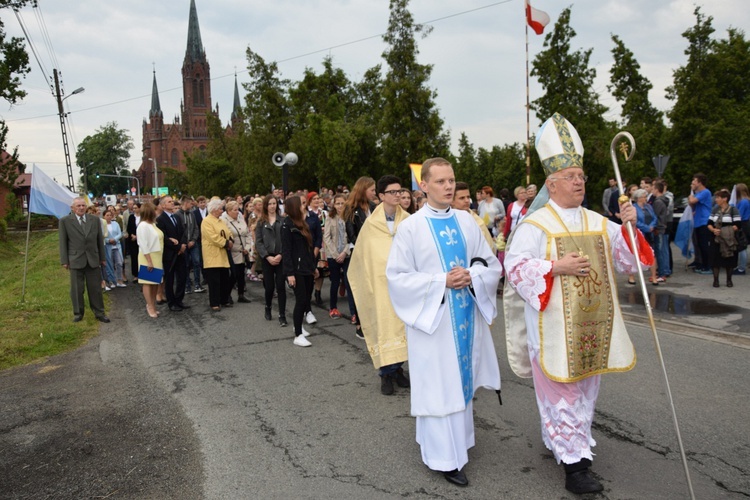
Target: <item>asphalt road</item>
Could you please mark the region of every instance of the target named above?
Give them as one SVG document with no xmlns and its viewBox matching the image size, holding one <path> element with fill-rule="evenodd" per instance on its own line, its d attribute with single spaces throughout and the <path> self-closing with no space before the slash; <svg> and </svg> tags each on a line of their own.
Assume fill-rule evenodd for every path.
<svg viewBox="0 0 750 500">
<path fill-rule="evenodd" d="M 503 407 L 493 392 L 480 391 L 475 402 L 476 443 L 465 470 L 472 484 L 458 489 L 424 466 L 415 439 L 415 421 L 409 414 L 409 392 L 400 388 L 390 398 L 379 394 L 379 380 L 363 345 L 345 319 L 333 320 L 317 308 L 319 322 L 310 328 L 312 347 L 300 348 L 292 345 L 292 328 L 264 321 L 260 285 L 249 284 L 254 302 L 210 314 L 205 294 L 187 296 L 194 308 L 182 313 L 163 312 L 158 321 L 147 317 L 143 300 L 135 287 L 118 290 L 109 325 L 102 326 L 102 335 L 81 350 L 0 375 L 0 498 L 228 498 L 309 499 L 463 498 L 480 499 L 575 498 L 563 489 L 564 473 L 541 442 L 538 416 L 531 382 L 514 376 L 506 363 L 501 319 L 492 327 L 503 376 Z M 750 498 L 750 448 L 747 437 L 748 349 L 662 331 L 660 336 L 697 498 Z M 593 469 L 606 488 L 600 498 L 687 498 L 687 487 L 650 330 L 632 324 L 629 329 L 638 350 L 638 366 L 630 373 L 604 376 L 595 421 L 596 456 Z M 51 438 L 68 434 L 69 440 Z"/>
</svg>

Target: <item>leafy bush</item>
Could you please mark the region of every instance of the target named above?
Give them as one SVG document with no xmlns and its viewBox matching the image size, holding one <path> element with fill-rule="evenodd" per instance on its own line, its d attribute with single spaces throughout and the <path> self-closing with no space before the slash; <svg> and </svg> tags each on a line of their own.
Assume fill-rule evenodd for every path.
<svg viewBox="0 0 750 500">
<path fill-rule="evenodd" d="M 5 221 L 8 223 L 19 221 L 24 219 L 23 211 L 21 207 L 15 194 L 11 192 L 6 197 L 6 202 L 8 206 L 8 210 L 5 217 Z"/>
</svg>

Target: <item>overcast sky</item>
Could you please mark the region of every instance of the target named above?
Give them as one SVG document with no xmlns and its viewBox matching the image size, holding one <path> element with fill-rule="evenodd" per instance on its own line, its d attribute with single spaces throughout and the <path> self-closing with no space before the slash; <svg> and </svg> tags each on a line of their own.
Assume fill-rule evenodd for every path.
<svg viewBox="0 0 750 500">
<path fill-rule="evenodd" d="M 29 96 L 17 106 L 0 110 L 10 129 L 9 146 L 19 145 L 21 162 L 37 165 L 61 182 L 67 178 L 56 102 L 49 88 L 53 67 L 61 72 L 72 131 L 68 130 L 73 164 L 78 142 L 113 120 L 133 138 L 130 167 L 137 169 L 141 162 L 142 121 L 150 109 L 152 72 L 155 67 L 165 122 L 171 123 L 178 113 L 182 94 L 181 69 L 186 47 L 190 0 L 130 0 L 117 2 L 96 0 L 39 0 L 40 9 L 25 8 L 20 14 L 47 74 L 31 56 L 32 71 L 22 83 Z M 453 0 L 412 0 L 410 6 L 416 22 L 431 23 L 434 29 L 427 38 L 419 39 L 419 62 L 434 65 L 430 86 L 438 92 L 437 103 L 454 145 L 463 131 L 478 148 L 526 141 L 524 0 Z M 247 81 L 245 50 L 249 46 L 267 61 L 278 61 L 282 77 L 298 81 L 307 66 L 320 73 L 323 56 L 330 54 L 335 64 L 356 82 L 367 69 L 382 62 L 383 42 L 380 36 L 387 28 L 388 0 L 196 0 L 202 39 L 211 70 L 213 105 L 219 104 L 221 121 L 228 124 L 232 108 L 235 71 L 240 83 Z M 606 89 L 612 58 L 611 34 L 617 34 L 633 53 L 654 86 L 650 98 L 663 111 L 672 105 L 664 96 L 674 69 L 684 64 L 687 43 L 681 34 L 695 24 L 693 0 L 577 0 L 571 3 L 554 0 L 533 0 L 531 5 L 551 15 L 550 32 L 561 10 L 572 4 L 573 50 L 594 48 L 590 62 L 597 70 L 596 90 L 610 111 L 607 118 L 616 120 L 620 111 Z M 746 29 L 750 24 L 750 13 L 745 0 L 703 1 L 703 13 L 714 18 L 715 37 L 726 38 L 727 27 Z M 3 8 L 2 19 L 9 34 L 22 36 L 20 25 L 13 13 Z M 543 48 L 544 37 L 529 33 L 530 59 Z M 540 96 L 541 88 L 531 79 L 531 100 Z M 532 114 L 531 131 L 537 130 L 541 120 Z M 85 93 L 68 95 L 78 87 L 85 87 Z M 40 26 L 47 30 L 49 45 L 45 41 Z"/>
</svg>

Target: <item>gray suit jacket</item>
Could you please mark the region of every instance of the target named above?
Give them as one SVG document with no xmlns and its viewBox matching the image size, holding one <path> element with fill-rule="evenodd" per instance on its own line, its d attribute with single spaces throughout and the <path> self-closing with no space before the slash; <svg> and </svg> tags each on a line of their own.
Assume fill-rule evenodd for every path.
<svg viewBox="0 0 750 500">
<path fill-rule="evenodd" d="M 76 215 L 72 213 L 59 220 L 59 232 L 60 260 L 62 265 L 67 264 L 70 269 L 82 269 L 88 266 L 98 268 L 101 262 L 106 260 L 102 229 L 99 217 L 89 214 L 85 216 L 86 221 L 83 225 L 79 224 Z"/>
</svg>

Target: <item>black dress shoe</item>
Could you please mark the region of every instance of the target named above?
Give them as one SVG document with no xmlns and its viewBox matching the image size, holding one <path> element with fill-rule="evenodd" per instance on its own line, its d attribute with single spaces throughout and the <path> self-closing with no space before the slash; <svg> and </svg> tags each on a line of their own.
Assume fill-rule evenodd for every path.
<svg viewBox="0 0 750 500">
<path fill-rule="evenodd" d="M 78 322 L 82 321 L 83 317 L 83 315 L 75 315 L 73 319 L 73 322 Z"/>
<path fill-rule="evenodd" d="M 391 375 L 382 375 L 381 378 L 381 393 L 384 395 L 391 395 L 394 393 L 393 378 Z"/>
<path fill-rule="evenodd" d="M 110 323 L 110 319 L 106 316 L 97 316 L 97 320 L 103 323 Z"/>
<path fill-rule="evenodd" d="M 399 368 L 395 374 L 395 380 L 398 386 L 404 388 L 410 388 L 410 381 L 408 377 L 404 374 L 403 368 Z"/>
<path fill-rule="evenodd" d="M 570 491 L 576 494 L 581 494 L 598 492 L 603 490 L 601 483 L 594 478 L 589 468 L 592 464 L 591 460 L 585 458 L 574 464 L 563 464 L 566 472 L 566 477 L 565 488 Z"/>
<path fill-rule="evenodd" d="M 186 304 L 181 303 L 177 305 L 183 309 L 190 309 L 191 307 L 190 305 L 186 305 Z"/>
<path fill-rule="evenodd" d="M 237 302 L 240 303 L 249 303 L 252 301 L 243 295 L 240 295 L 238 298 Z"/>
<path fill-rule="evenodd" d="M 469 482 L 464 472 L 456 469 L 455 470 L 443 472 L 445 479 L 450 482 L 459 486 L 467 486 Z"/>
<path fill-rule="evenodd" d="M 183 308 L 178 305 L 171 305 L 170 307 L 169 305 L 169 310 L 175 312 L 182 312 L 183 310 Z"/>
<path fill-rule="evenodd" d="M 565 488 L 570 491 L 576 494 L 581 494 L 599 492 L 603 490 L 602 484 L 594 478 L 589 468 L 579 471 L 566 474 Z"/>
</svg>

